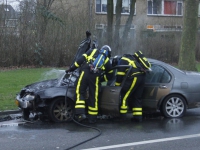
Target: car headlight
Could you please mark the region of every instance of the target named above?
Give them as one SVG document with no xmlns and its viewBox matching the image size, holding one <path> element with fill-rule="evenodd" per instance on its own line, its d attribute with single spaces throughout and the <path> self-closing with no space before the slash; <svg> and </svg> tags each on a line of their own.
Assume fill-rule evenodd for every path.
<svg viewBox="0 0 200 150">
<path fill-rule="evenodd" d="M 35 96 L 33 95 L 26 95 L 23 99 L 27 101 L 31 101 L 35 99 Z"/>
</svg>

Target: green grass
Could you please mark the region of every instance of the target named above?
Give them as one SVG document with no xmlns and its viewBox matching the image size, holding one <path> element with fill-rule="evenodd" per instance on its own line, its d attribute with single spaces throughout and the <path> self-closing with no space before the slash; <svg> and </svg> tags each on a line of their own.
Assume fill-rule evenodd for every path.
<svg viewBox="0 0 200 150">
<path fill-rule="evenodd" d="M 0 70 L 0 111 L 9 110 L 16 110 L 17 108 L 17 106 L 15 104 L 15 98 L 17 93 L 26 85 L 36 82 L 48 79 L 56 78 L 59 75 L 56 73 L 60 72 L 56 69 L 50 68 L 27 68 L 25 69 L 20 69 L 10 70 L 4 71 L 6 70 Z"/>
<path fill-rule="evenodd" d="M 198 72 L 200 72 L 200 63 L 197 63 L 196 67 L 197 67 Z"/>
</svg>

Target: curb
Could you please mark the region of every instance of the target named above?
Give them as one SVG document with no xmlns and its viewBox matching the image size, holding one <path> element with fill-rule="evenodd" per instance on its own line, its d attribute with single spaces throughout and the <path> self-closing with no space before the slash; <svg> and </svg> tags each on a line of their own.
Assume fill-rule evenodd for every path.
<svg viewBox="0 0 200 150">
<path fill-rule="evenodd" d="M 10 110 L 4 111 L 0 111 L 0 116 L 3 115 L 7 115 L 19 113 L 21 112 L 20 108 L 19 110 Z"/>
</svg>

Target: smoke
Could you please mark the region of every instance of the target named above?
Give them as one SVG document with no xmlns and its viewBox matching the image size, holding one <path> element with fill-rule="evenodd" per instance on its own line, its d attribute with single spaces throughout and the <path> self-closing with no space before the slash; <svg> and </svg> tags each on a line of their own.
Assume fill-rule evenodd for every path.
<svg viewBox="0 0 200 150">
<path fill-rule="evenodd" d="M 60 78 L 65 74 L 65 70 L 53 69 L 51 70 L 46 72 L 42 74 L 41 82 L 43 80 L 53 79 Z"/>
</svg>

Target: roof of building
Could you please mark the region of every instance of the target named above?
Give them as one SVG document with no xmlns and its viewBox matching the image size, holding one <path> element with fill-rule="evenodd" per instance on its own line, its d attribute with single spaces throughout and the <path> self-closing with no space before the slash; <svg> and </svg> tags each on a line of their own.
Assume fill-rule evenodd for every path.
<svg viewBox="0 0 200 150">
<path fill-rule="evenodd" d="M 0 13 L 2 18 L 14 19 L 18 18 L 18 14 L 17 13 L 13 8 L 11 5 L 0 5 Z"/>
</svg>

